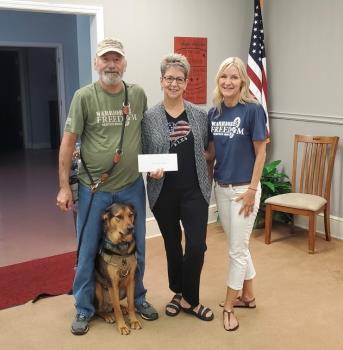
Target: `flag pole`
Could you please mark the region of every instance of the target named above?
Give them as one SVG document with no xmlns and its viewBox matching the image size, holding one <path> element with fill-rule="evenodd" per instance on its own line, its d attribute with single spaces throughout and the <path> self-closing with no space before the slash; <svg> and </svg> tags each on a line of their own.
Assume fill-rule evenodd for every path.
<svg viewBox="0 0 343 350">
<path fill-rule="evenodd" d="M 264 0 L 259 0 L 260 4 L 261 11 L 263 11 L 264 4 Z M 267 143 L 270 143 L 270 138 L 268 134 Z M 269 120 L 268 122 L 268 128 L 269 126 Z M 270 130 L 268 130 L 268 133 L 270 133 Z"/>
</svg>

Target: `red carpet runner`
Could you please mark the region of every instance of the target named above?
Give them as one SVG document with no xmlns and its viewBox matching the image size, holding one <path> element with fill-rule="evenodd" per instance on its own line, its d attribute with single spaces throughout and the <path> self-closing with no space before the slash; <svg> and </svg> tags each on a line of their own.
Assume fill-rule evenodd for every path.
<svg viewBox="0 0 343 350">
<path fill-rule="evenodd" d="M 44 293 L 55 295 L 67 293 L 71 290 L 74 273 L 74 268 L 76 256 L 76 252 L 71 252 L 63 254 L 16 264 L 8 266 L 0 267 L 0 309 L 2 309 L 18 305 L 23 304 L 33 299 L 39 294 Z"/>
</svg>

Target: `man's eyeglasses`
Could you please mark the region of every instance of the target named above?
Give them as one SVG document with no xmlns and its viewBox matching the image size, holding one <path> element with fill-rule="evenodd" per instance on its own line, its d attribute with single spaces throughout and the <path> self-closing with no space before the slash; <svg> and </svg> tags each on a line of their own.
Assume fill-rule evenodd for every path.
<svg viewBox="0 0 343 350">
<path fill-rule="evenodd" d="M 182 77 L 165 76 L 163 78 L 168 84 L 172 84 L 174 80 L 175 80 L 178 85 L 182 85 L 185 81 L 186 79 Z"/>
</svg>

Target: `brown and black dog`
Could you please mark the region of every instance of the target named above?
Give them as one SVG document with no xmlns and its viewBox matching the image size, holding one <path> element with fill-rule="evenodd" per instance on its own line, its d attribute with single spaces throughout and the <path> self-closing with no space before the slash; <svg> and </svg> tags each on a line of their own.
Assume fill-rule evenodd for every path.
<svg viewBox="0 0 343 350">
<path fill-rule="evenodd" d="M 135 254 L 134 225 L 134 219 L 135 215 L 134 210 L 130 205 L 122 203 L 115 203 L 107 209 L 102 216 L 104 227 L 105 239 L 96 260 L 95 266 L 96 284 L 96 298 L 95 302 L 96 310 L 96 314 L 110 324 L 116 322 L 118 331 L 123 335 L 129 335 L 130 329 L 141 329 L 142 325 L 137 318 L 135 312 L 134 300 L 135 280 L 135 272 L 137 265 Z M 120 302 L 120 300 L 127 297 L 129 326 L 125 323 Z"/>
</svg>

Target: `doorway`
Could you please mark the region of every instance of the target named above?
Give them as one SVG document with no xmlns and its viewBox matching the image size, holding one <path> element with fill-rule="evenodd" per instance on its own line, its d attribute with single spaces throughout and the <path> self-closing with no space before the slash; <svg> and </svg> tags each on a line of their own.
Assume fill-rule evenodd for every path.
<svg viewBox="0 0 343 350">
<path fill-rule="evenodd" d="M 23 135 L 22 110 L 21 105 L 20 75 L 19 70 L 19 56 L 17 51 L 11 50 L 0 51 L 0 66 L 4 68 L 2 71 L 0 82 L 0 125 L 2 126 L 0 129 L 0 150 L 2 151 L 22 149 L 24 144 Z"/>
<path fill-rule="evenodd" d="M 63 253 L 75 250 L 75 233 L 72 213 L 62 213 L 56 209 L 56 194 L 58 189 L 57 158 L 57 150 L 61 135 L 56 133 L 63 130 L 67 110 L 73 93 L 80 83 L 79 79 L 72 79 L 78 72 L 76 66 L 86 65 L 84 55 L 80 61 L 75 60 L 78 50 L 84 49 L 84 43 L 88 44 L 91 58 L 93 58 L 97 41 L 103 38 L 103 17 L 102 8 L 90 6 L 44 3 L 35 3 L 27 1 L 6 4 L 0 3 L 0 15 L 4 8 L 13 12 L 10 16 L 8 12 L 2 17 L 2 21 L 7 21 L 7 30 L 0 34 L 0 51 L 13 51 L 19 62 L 15 73 L 11 72 L 13 80 L 19 83 L 17 103 L 18 117 L 15 126 L 17 133 L 7 137 L 21 142 L 14 147 L 6 141 L 6 148 L 13 150 L 0 154 L 0 267 L 21 262 Z M 51 86 L 54 86 L 55 92 L 50 94 L 41 82 L 46 75 Z M 24 17 L 33 14 L 35 20 L 24 26 Z M 51 69 L 47 69 L 45 61 L 38 64 L 37 58 L 45 56 Z M 15 16 L 18 26 L 14 34 L 12 28 L 13 22 L 8 21 Z M 1 126 L 0 139 L 9 130 Z M 65 14 L 76 16 L 70 24 Z M 81 14 L 89 18 L 85 23 L 79 19 Z M 44 95 L 48 95 L 42 104 L 39 97 Z M 71 38 L 76 38 L 76 44 L 70 43 Z M 32 93 L 37 97 L 33 106 Z M 63 94 L 64 101 L 55 97 Z M 57 25 L 49 29 L 56 20 Z M 7 71 L 11 70 L 10 66 L 6 66 Z M 89 75 L 94 78 L 94 71 Z M 20 75 L 14 79 L 14 74 Z M 4 98 L 0 95 L 1 103 Z M 3 124 L 3 115 L 0 120 Z M 38 30 L 41 24 L 42 29 Z"/>
<path fill-rule="evenodd" d="M 64 94 L 60 90 L 57 77 L 58 73 L 57 60 L 58 49 L 47 47 L 0 47 L 0 63 L 4 69 L 0 81 L 0 122 L 4 127 L 0 131 L 0 152 L 4 152 L 28 149 L 58 149 L 60 141 L 60 118 L 59 101 L 64 101 Z"/>
</svg>

